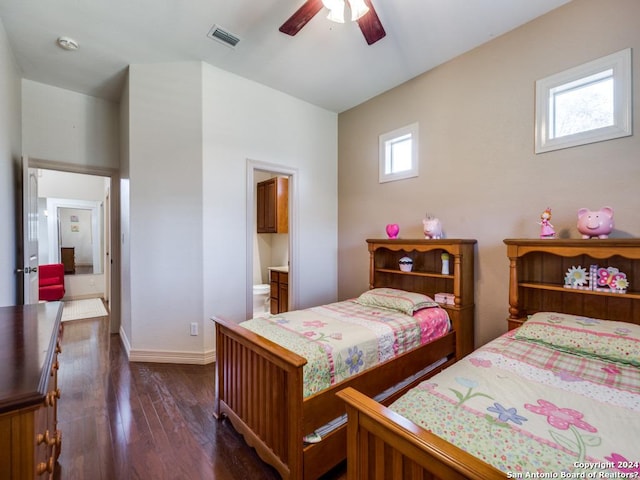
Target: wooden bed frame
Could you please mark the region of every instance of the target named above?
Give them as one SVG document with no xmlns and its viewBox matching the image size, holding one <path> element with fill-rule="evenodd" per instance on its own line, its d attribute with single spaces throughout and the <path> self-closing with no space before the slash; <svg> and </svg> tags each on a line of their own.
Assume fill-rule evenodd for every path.
<svg viewBox="0 0 640 480">
<path fill-rule="evenodd" d="M 505 240 L 510 264 L 508 328 L 515 328 L 525 322 L 528 315 L 541 311 L 553 311 L 640 324 L 640 239 L 572 240 L 568 239 L 526 240 Z M 507 474 L 498 470 L 386 408 L 355 389 L 349 388 L 336 394 L 347 403 L 348 418 L 347 437 L 347 480 L 400 478 L 408 480 L 420 479 L 439 480 L 461 479 L 490 480 L 508 478 Z M 564 275 L 569 267 L 579 265 L 588 268 L 592 263 L 601 266 L 614 266 L 626 274 L 632 288 L 624 294 L 565 288 L 563 284 Z"/>
<path fill-rule="evenodd" d="M 370 396 L 375 396 L 441 359 L 446 358 L 446 362 L 411 382 L 384 402 L 391 403 L 409 389 L 461 358 L 473 346 L 473 256 L 476 240 L 367 240 L 370 254 L 370 287 L 388 286 L 434 295 L 440 292 L 454 293 L 455 304 L 445 306 L 452 320 L 453 330 L 443 337 L 361 373 L 310 397 L 303 398 L 303 367 L 306 362 L 304 358 L 228 320 L 213 317 L 216 328 L 216 366 L 214 415 L 218 418 L 227 417 L 235 428 L 256 451 L 263 460 L 273 466 L 284 479 L 316 479 L 346 458 L 347 446 L 346 425 L 342 425 L 315 444 L 303 444 L 303 437 L 345 413 L 345 404 L 335 394 L 348 386 Z M 407 254 L 414 257 L 414 271 L 400 272 L 397 259 Z M 443 252 L 450 253 L 453 273 L 441 274 L 440 259 Z"/>
</svg>

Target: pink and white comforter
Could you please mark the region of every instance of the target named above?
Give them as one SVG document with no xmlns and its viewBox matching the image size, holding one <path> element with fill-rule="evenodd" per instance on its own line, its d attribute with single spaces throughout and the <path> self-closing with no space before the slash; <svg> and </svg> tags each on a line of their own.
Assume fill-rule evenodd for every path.
<svg viewBox="0 0 640 480">
<path fill-rule="evenodd" d="M 266 318 L 255 318 L 241 323 L 242 326 L 304 357 L 308 363 L 303 367 L 304 387 L 304 397 L 309 396 L 362 371 L 446 334 L 450 329 L 450 322 L 446 310 L 436 306 L 422 309 L 410 315 L 394 310 L 362 305 L 352 299 L 326 305 L 274 315 Z"/>
<path fill-rule="evenodd" d="M 523 326 L 496 339 L 410 391 L 392 405 L 392 410 L 506 473 L 508 478 L 640 478 L 640 326 L 554 313 L 540 313 L 531 317 Z"/>
</svg>

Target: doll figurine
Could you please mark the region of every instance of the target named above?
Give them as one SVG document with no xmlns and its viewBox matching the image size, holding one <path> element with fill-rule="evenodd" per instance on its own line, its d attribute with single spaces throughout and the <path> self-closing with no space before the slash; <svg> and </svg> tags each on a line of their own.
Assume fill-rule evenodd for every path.
<svg viewBox="0 0 640 480">
<path fill-rule="evenodd" d="M 554 238 L 556 233 L 553 226 L 550 222 L 551 216 L 551 209 L 548 207 L 541 215 L 541 220 L 539 223 L 541 227 L 540 234 L 540 238 L 547 239 Z"/>
</svg>

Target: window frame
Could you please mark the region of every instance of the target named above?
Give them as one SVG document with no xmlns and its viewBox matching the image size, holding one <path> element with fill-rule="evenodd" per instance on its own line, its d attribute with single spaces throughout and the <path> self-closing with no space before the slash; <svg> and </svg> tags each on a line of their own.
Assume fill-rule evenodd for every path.
<svg viewBox="0 0 640 480">
<path fill-rule="evenodd" d="M 632 134 L 632 90 L 631 67 L 631 49 L 627 48 L 609 55 L 536 81 L 535 142 L 535 154 L 628 136 Z M 553 138 L 549 127 L 554 123 L 550 117 L 553 110 L 550 106 L 554 90 L 564 85 L 574 83 L 580 85 L 580 81 L 584 79 L 583 85 L 587 84 L 587 79 L 607 70 L 613 70 L 613 125 L 593 129 Z"/>
<path fill-rule="evenodd" d="M 379 183 L 384 183 L 409 178 L 417 177 L 419 174 L 418 156 L 419 146 L 419 127 L 417 122 L 383 134 L 379 136 Z M 411 140 L 411 167 L 407 170 L 396 172 L 386 173 L 387 169 L 387 165 L 391 160 L 389 157 L 390 147 L 395 141 L 409 135 Z"/>
</svg>

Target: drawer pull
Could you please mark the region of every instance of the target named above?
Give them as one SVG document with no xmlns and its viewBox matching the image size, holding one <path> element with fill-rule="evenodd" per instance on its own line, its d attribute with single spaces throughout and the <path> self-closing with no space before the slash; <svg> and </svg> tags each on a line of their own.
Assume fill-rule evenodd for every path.
<svg viewBox="0 0 640 480">
<path fill-rule="evenodd" d="M 45 462 L 41 462 L 37 465 L 36 469 L 36 473 L 37 475 L 41 475 L 45 473 L 53 473 L 55 464 L 55 461 L 53 457 L 50 457 L 46 463 Z"/>
<path fill-rule="evenodd" d="M 47 407 L 52 407 L 56 405 L 56 398 L 60 398 L 60 391 L 61 390 L 57 389 L 55 391 L 51 391 L 47 393 L 45 397 L 44 404 Z"/>
<path fill-rule="evenodd" d="M 38 434 L 36 437 L 36 444 L 39 445 L 43 443 L 49 445 L 50 440 L 49 436 L 49 432 L 48 430 L 43 433 L 45 434 Z"/>
<path fill-rule="evenodd" d="M 44 444 L 48 446 L 60 445 L 61 441 L 61 434 L 58 430 L 54 433 L 53 438 L 48 430 L 47 430 L 42 434 L 38 434 L 36 437 L 36 445 Z"/>
</svg>

